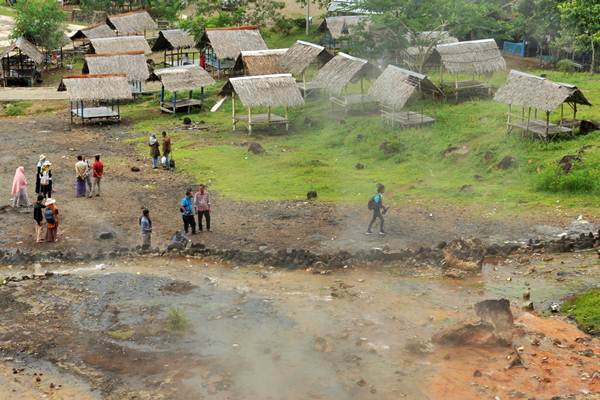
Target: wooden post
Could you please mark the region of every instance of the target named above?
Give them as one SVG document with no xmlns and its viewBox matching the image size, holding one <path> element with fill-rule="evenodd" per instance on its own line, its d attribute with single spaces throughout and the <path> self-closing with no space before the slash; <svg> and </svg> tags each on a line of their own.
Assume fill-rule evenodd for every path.
<svg viewBox="0 0 600 400">
<path fill-rule="evenodd" d="M 250 105 L 248 108 L 248 129 L 249 133 L 247 134 L 251 135 L 252 133 L 252 111 Z"/>
<path fill-rule="evenodd" d="M 528 116 L 526 126 L 526 133 L 529 132 L 529 128 L 531 113 L 531 107 L 529 107 L 528 110 Z"/>
<path fill-rule="evenodd" d="M 512 106 L 510 103 L 508 106 L 507 124 L 507 134 L 510 133 L 511 124 L 511 120 Z"/>
<path fill-rule="evenodd" d="M 236 107 L 235 92 L 232 92 L 232 113 L 233 131 L 237 130 L 236 129 Z"/>
<path fill-rule="evenodd" d="M 302 72 L 303 89 L 303 96 L 305 99 L 307 95 L 306 90 L 306 84 L 305 71 Z"/>
<path fill-rule="evenodd" d="M 120 119 L 120 102 L 121 101 L 117 100 L 117 107 L 118 119 L 120 122 L 121 117 Z"/>
<path fill-rule="evenodd" d="M 546 119 L 545 136 L 545 140 L 548 140 L 549 128 L 550 112 L 548 111 L 546 111 Z"/>
<path fill-rule="evenodd" d="M 166 68 L 167 65 L 167 49 L 165 49 L 164 52 L 164 64 Z"/>
<path fill-rule="evenodd" d="M 69 108 L 70 116 L 70 122 L 72 125 L 73 121 L 73 103 L 74 102 L 70 101 L 70 110 Z"/>
<path fill-rule="evenodd" d="M 268 122 L 270 125 L 271 119 L 271 106 L 268 106 Z"/>
<path fill-rule="evenodd" d="M 573 119 L 576 120 L 577 108 L 577 104 L 575 103 L 573 103 L 573 111 L 574 111 L 573 115 Z"/>
<path fill-rule="evenodd" d="M 563 126 L 564 110 L 564 103 L 561 103 L 560 113 L 560 117 L 559 126 L 561 127 Z"/>
<path fill-rule="evenodd" d="M 286 132 L 289 131 L 289 125 L 288 110 L 288 106 L 286 105 L 284 109 L 285 111 L 286 128 Z"/>
<path fill-rule="evenodd" d="M 192 100 L 193 92 L 193 90 L 190 90 L 189 93 L 189 100 Z M 192 102 L 188 103 L 188 114 L 190 113 L 191 107 L 191 103 Z"/>
<path fill-rule="evenodd" d="M 177 92 L 173 92 L 172 107 L 173 105 L 173 114 L 175 115 L 177 111 L 176 104 L 177 106 Z"/>
</svg>

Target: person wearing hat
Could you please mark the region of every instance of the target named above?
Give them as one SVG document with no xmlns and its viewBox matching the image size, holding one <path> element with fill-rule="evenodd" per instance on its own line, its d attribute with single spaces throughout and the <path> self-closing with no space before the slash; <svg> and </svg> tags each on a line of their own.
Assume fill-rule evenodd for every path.
<svg viewBox="0 0 600 400">
<path fill-rule="evenodd" d="M 44 163 L 46 160 L 46 156 L 42 154 L 40 156 L 36 166 L 36 179 L 35 192 L 36 194 L 40 194 L 42 193 L 41 188 L 41 182 L 40 184 L 41 179 L 41 175 L 42 167 Z"/>
<path fill-rule="evenodd" d="M 49 198 L 52 194 L 52 180 L 51 161 L 45 160 L 42 165 L 40 176 L 40 192 L 45 198 Z"/>
<path fill-rule="evenodd" d="M 46 238 L 46 242 L 57 242 L 57 234 L 59 223 L 58 216 L 59 212 L 56 206 L 56 200 L 52 198 L 48 198 L 45 203 L 46 207 L 44 214 L 46 220 L 47 226 Z"/>
<path fill-rule="evenodd" d="M 100 187 L 103 174 L 103 164 L 99 157 L 101 155 L 97 154 L 94 156 L 95 160 L 92 165 L 92 172 L 93 184 L 92 189 L 90 192 L 90 198 L 95 194 L 95 196 L 100 196 L 101 191 Z"/>
</svg>

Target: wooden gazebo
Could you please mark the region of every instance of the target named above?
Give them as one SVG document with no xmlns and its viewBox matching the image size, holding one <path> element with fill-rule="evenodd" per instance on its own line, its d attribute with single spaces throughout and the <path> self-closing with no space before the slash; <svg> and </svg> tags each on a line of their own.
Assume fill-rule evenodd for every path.
<svg viewBox="0 0 600 400">
<path fill-rule="evenodd" d="M 280 65 L 280 61 L 288 49 L 284 48 L 285 49 L 274 49 L 250 51 L 241 51 L 234 67 L 235 74 L 248 76 L 257 75 L 268 75 L 284 73 L 287 71 Z"/>
<path fill-rule="evenodd" d="M 236 130 L 237 124 L 241 121 L 245 122 L 248 127 L 248 133 L 251 134 L 254 125 L 261 124 L 271 125 L 278 124 L 284 124 L 287 130 L 289 129 L 288 108 L 303 105 L 304 101 L 293 77 L 291 74 L 276 74 L 272 75 L 252 76 L 244 77 L 230 78 L 228 83 L 223 90 L 222 94 L 231 94 L 232 98 L 232 112 L 233 130 Z M 239 97 L 241 102 L 247 109 L 247 115 L 237 114 L 236 103 L 236 97 Z M 278 115 L 272 112 L 273 107 L 284 107 L 284 116 Z M 253 113 L 254 107 L 263 107 L 267 108 L 267 113 Z"/>
<path fill-rule="evenodd" d="M 340 52 L 319 70 L 310 85 L 313 87 L 323 89 L 329 93 L 332 106 L 339 106 L 347 113 L 351 107 L 358 105 L 364 106 L 367 103 L 372 102 L 372 100 L 365 91 L 364 82 L 365 78 L 374 74 L 375 69 L 367 60 L 359 58 Z M 349 84 L 355 81 L 360 81 L 360 93 L 352 93 L 348 88 Z"/>
<path fill-rule="evenodd" d="M 326 17 L 318 28 L 318 31 L 322 33 L 321 44 L 331 51 L 336 51 L 350 46 L 354 35 L 359 32 L 363 24 L 367 24 L 369 20 L 367 16 L 359 15 L 347 15 L 345 16 L 336 16 Z"/>
<path fill-rule="evenodd" d="M 583 105 L 592 106 L 580 89 L 573 85 L 553 82 L 545 78 L 532 75 L 512 69 L 504 86 L 499 89 L 495 96 L 496 101 L 508 104 L 507 126 L 509 134 L 514 128 L 519 129 L 526 133 L 531 133 L 544 140 L 553 139 L 562 134 L 573 134 L 574 127 L 578 126 L 577 115 L 577 105 Z M 560 107 L 560 118 L 558 124 L 550 122 L 550 113 Z M 572 109 L 572 120 L 565 120 L 565 103 Z M 538 119 L 538 109 L 544 116 L 543 120 Z M 514 112 L 513 106 L 521 107 L 520 112 Z"/>
<path fill-rule="evenodd" d="M 91 39 L 105 38 L 109 38 L 116 37 L 116 32 L 109 27 L 106 23 L 103 22 L 101 23 L 84 28 L 78 30 L 71 35 L 70 38 L 75 48 L 80 47 L 84 47 L 89 46 Z"/>
<path fill-rule="evenodd" d="M 132 98 L 132 90 L 125 74 L 90 74 L 86 75 L 72 75 L 64 76 L 57 90 L 62 91 L 66 90 L 70 100 L 70 119 L 72 123 L 78 119 L 83 123 L 87 121 L 96 121 L 100 120 L 113 121 L 120 121 L 120 109 L 119 105 L 120 101 Z"/>
<path fill-rule="evenodd" d="M 333 55 L 322 46 L 304 41 L 298 40 L 281 58 L 279 63 L 285 71 L 290 73 L 299 81 L 298 85 L 302 91 L 304 97 L 306 97 L 309 90 L 314 89 L 307 84 L 306 74 L 311 65 L 316 65 L 321 67 L 332 59 Z"/>
<path fill-rule="evenodd" d="M 89 53 L 106 54 L 110 54 L 141 51 L 147 55 L 153 53 L 146 39 L 142 36 L 118 36 L 120 37 L 101 38 L 91 39 Z"/>
<path fill-rule="evenodd" d="M 215 83 L 214 79 L 203 69 L 196 65 L 187 65 L 156 70 L 155 73 L 159 78 L 162 84 L 160 98 L 160 107 L 161 111 L 174 114 L 180 109 L 184 109 L 189 113 L 193 107 L 197 107 L 201 108 L 204 102 L 204 87 L 211 85 Z M 188 98 L 178 98 L 176 93 L 182 91 L 188 92 Z M 196 100 L 193 96 L 193 89 L 200 89 L 200 98 Z M 171 92 L 172 96 L 170 100 L 166 100 L 166 91 Z"/>
<path fill-rule="evenodd" d="M 145 56 L 143 51 L 136 51 L 132 52 L 109 54 L 86 54 L 82 73 L 97 74 L 125 74 L 132 87 L 132 93 L 137 94 L 142 93 L 143 88 L 143 84 L 149 77 L 149 71 Z"/>
<path fill-rule="evenodd" d="M 440 96 L 440 90 L 424 75 L 397 67 L 392 65 L 389 65 L 371 86 L 369 93 L 380 104 L 382 117 L 384 121 L 392 126 L 409 127 L 421 126 L 433 123 L 435 119 L 424 114 L 422 108 L 419 112 L 404 110 L 405 106 L 409 99 L 419 92 L 425 96 L 435 97 Z"/>
<path fill-rule="evenodd" d="M 195 49 L 196 45 L 194 38 L 190 33 L 182 29 L 171 29 L 167 30 L 161 30 L 157 39 L 152 48 L 152 51 L 163 51 L 163 62 L 165 66 L 176 66 L 185 65 L 186 61 L 184 56 L 187 56 L 188 60 L 187 62 L 191 64 L 198 64 L 199 62 L 198 51 Z"/>
<path fill-rule="evenodd" d="M 480 78 L 486 75 L 490 75 L 498 71 L 504 71 L 506 68 L 506 63 L 494 39 L 478 40 L 450 43 L 437 45 L 436 49 L 441 58 L 440 75 L 441 73 L 441 84 L 443 85 L 444 70 L 454 75 L 453 91 L 457 103 L 463 94 L 474 95 L 491 94 L 491 88 L 485 80 Z"/>
<path fill-rule="evenodd" d="M 16 85 L 23 85 L 32 86 L 40 78 L 44 63 L 44 54 L 34 45 L 23 37 L 20 37 L 5 50 L 0 56 L 0 60 L 2 72 L 2 80 L 3 86 Z"/>
<path fill-rule="evenodd" d="M 238 26 L 236 27 L 214 28 L 207 28 L 200 42 L 200 47 L 205 59 L 207 71 L 214 73 L 219 77 L 223 74 L 229 74 L 234 67 L 236 61 L 241 51 L 266 50 L 268 48 L 261 35 L 257 26 Z"/>
</svg>

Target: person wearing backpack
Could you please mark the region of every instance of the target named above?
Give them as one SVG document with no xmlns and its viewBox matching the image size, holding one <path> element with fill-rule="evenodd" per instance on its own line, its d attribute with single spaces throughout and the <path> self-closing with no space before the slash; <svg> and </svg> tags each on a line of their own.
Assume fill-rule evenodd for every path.
<svg viewBox="0 0 600 400">
<path fill-rule="evenodd" d="M 182 214 L 182 218 L 184 226 L 184 230 L 187 235 L 190 227 L 192 232 L 192 236 L 196 234 L 196 224 L 194 216 L 194 201 L 191 191 L 187 190 L 184 197 L 181 201 L 180 206 L 180 211 Z"/>
<path fill-rule="evenodd" d="M 384 226 L 384 220 L 383 216 L 388 210 L 383 203 L 383 195 L 385 191 L 385 186 L 379 183 L 377 186 L 377 190 L 376 194 L 372 196 L 368 203 L 368 209 L 374 211 L 366 233 L 368 235 L 372 234 L 372 227 L 378 218 L 380 222 L 380 228 L 379 235 L 385 235 Z"/>
<path fill-rule="evenodd" d="M 46 198 L 50 198 L 52 194 L 53 189 L 52 188 L 52 179 L 51 162 L 46 159 L 42 165 L 40 180 L 40 186 L 41 194 Z"/>
<path fill-rule="evenodd" d="M 45 203 L 46 209 L 44 212 L 44 216 L 47 224 L 46 241 L 49 242 L 57 242 L 57 233 L 59 224 L 58 215 L 59 213 L 57 208 L 55 199 L 48 198 Z"/>
<path fill-rule="evenodd" d="M 37 196 L 37 200 L 34 206 L 33 216 L 34 222 L 35 231 L 36 239 L 36 244 L 44 241 L 44 214 L 43 210 L 47 207 L 44 203 L 44 196 L 40 194 Z"/>
</svg>

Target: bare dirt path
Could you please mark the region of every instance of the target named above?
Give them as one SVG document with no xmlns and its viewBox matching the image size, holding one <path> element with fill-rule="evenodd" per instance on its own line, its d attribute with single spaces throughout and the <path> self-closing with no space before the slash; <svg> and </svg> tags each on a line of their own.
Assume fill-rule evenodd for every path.
<svg viewBox="0 0 600 400">
<path fill-rule="evenodd" d="M 9 203 L 11 182 L 16 168 L 23 164 L 30 179 L 29 196 L 33 198 L 35 164 L 40 154 L 45 154 L 53 162 L 56 196 L 61 214 L 60 242 L 56 244 L 36 246 L 33 242 L 31 210 L 5 210 L 0 216 L 2 222 L 0 247 L 16 247 L 44 251 L 50 247 L 90 252 L 122 246 L 135 246 L 138 242 L 138 218 L 143 205 L 151 209 L 155 229 L 154 240 L 157 245 L 164 246 L 175 230 L 182 228 L 178 204 L 186 189 L 198 183 L 174 172 L 151 170 L 147 156 L 138 154 L 139 149 L 125 141 L 140 134 L 129 131 L 127 124 L 104 126 L 69 127 L 66 112 L 32 117 L 2 118 L 0 136 L 4 148 L 0 156 L 0 186 L 4 205 Z M 386 246 L 393 249 L 428 247 L 460 237 L 477 237 L 488 242 L 502 242 L 508 240 L 526 240 L 531 237 L 553 236 L 562 231 L 561 225 L 567 225 L 576 215 L 557 216 L 543 214 L 507 220 L 484 216 L 483 210 L 459 208 L 453 205 L 415 202 L 396 206 L 386 217 L 387 233 L 385 237 L 363 235 L 370 217 L 367 207 L 338 205 L 318 202 L 237 202 L 221 198 L 214 192 L 213 209 L 213 232 L 197 235 L 191 239 L 216 247 L 253 249 L 266 246 L 272 249 L 287 248 L 303 248 L 319 252 L 350 251 Z M 101 152 L 106 166 L 106 176 L 103 182 L 103 197 L 90 199 L 74 199 L 74 164 L 79 153 L 91 156 Z M 114 231 L 118 237 L 112 241 L 101 241 L 94 239 L 101 231 Z M 140 167 L 140 172 L 132 172 L 131 167 Z M 553 227 L 545 226 L 548 220 Z"/>
</svg>

